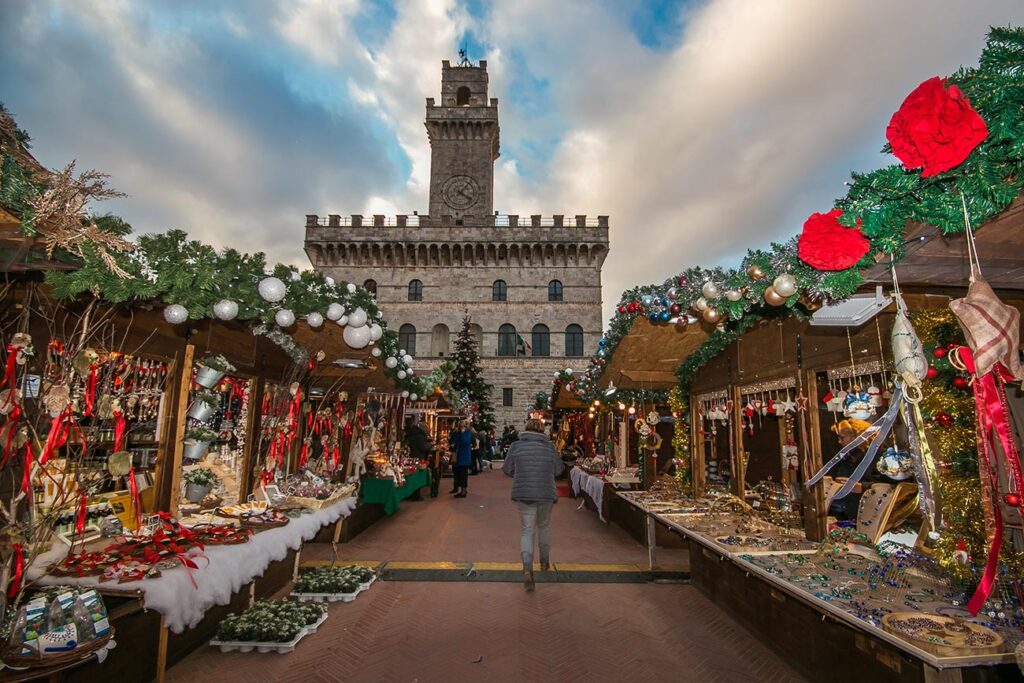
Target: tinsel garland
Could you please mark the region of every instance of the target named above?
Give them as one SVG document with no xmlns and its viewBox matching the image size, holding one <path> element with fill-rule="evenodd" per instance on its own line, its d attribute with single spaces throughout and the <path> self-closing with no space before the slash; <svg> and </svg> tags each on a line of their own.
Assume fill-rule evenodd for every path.
<svg viewBox="0 0 1024 683">
<path fill-rule="evenodd" d="M 675 461 L 675 478 L 680 491 L 687 495 L 692 495 L 692 456 L 690 452 L 689 409 L 687 402 L 683 400 L 682 393 L 679 388 L 675 387 L 668 394 L 668 404 L 674 417 L 674 428 L 672 442 Z"/>
</svg>

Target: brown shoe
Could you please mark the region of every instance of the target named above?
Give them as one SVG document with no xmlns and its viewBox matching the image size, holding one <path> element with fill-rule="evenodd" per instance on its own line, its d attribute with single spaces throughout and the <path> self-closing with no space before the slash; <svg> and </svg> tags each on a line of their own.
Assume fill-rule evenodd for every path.
<svg viewBox="0 0 1024 683">
<path fill-rule="evenodd" d="M 540 564 L 540 570 L 544 572 L 545 572 L 549 571 L 550 565 L 550 563 L 546 561 L 542 561 Z"/>
<path fill-rule="evenodd" d="M 526 592 L 533 592 L 535 588 L 534 576 L 532 571 L 524 571 L 524 585 Z"/>
</svg>

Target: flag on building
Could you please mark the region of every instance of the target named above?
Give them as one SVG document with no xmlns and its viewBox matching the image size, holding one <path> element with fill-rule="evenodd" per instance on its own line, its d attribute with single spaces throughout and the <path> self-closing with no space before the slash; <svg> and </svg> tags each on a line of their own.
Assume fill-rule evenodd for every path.
<svg viewBox="0 0 1024 683">
<path fill-rule="evenodd" d="M 527 355 L 527 352 L 531 350 L 530 346 L 521 336 L 517 334 L 516 337 L 516 355 Z"/>
</svg>

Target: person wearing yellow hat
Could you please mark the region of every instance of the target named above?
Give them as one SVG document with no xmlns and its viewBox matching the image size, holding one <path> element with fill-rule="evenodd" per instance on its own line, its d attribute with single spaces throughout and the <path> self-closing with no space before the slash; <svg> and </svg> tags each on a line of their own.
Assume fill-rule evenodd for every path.
<svg viewBox="0 0 1024 683">
<path fill-rule="evenodd" d="M 877 480 L 876 467 L 869 467 L 862 479 L 858 482 L 847 496 L 838 500 L 833 500 L 829 511 L 839 520 L 851 520 L 856 521 L 861 497 L 865 489 Z M 836 434 L 840 447 L 845 447 L 871 426 L 868 422 L 853 418 L 849 418 L 832 425 L 832 431 Z M 830 474 L 839 482 L 845 481 L 848 477 L 852 475 L 857 466 L 865 455 L 865 449 L 870 443 L 870 438 L 857 447 L 841 462 L 835 466 Z"/>
</svg>

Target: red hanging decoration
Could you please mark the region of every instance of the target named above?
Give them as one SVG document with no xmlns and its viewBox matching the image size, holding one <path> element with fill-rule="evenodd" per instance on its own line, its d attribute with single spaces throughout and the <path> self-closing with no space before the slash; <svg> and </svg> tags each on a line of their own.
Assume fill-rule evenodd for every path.
<svg viewBox="0 0 1024 683">
<path fill-rule="evenodd" d="M 8 407 L 15 400 L 16 376 L 16 361 L 18 352 L 18 348 L 13 345 L 7 345 L 6 350 L 7 354 L 4 374 L 2 379 L 0 379 L 0 389 L 7 387 L 11 390 L 5 402 L 4 408 Z"/>
<path fill-rule="evenodd" d="M 10 582 L 7 595 L 9 601 L 13 602 L 21 591 L 25 570 L 25 561 L 24 548 L 22 544 L 13 544 L 13 575 Z"/>
<path fill-rule="evenodd" d="M 117 452 L 125 450 L 127 422 L 124 414 L 121 410 L 114 413 L 115 418 L 114 433 L 114 451 Z"/>
<path fill-rule="evenodd" d="M 923 82 L 909 94 L 892 117 L 885 133 L 895 156 L 909 169 L 922 168 L 922 178 L 930 177 L 959 166 L 988 135 L 986 124 L 970 104 L 968 99 L 956 85 L 945 87 L 945 79 L 934 77 Z"/>
<path fill-rule="evenodd" d="M 2 457 L 0 460 L 0 469 L 4 466 L 10 457 L 14 438 L 18 431 L 18 426 L 21 416 L 21 406 L 16 404 L 10 415 L 6 424 L 7 432 L 7 436 Z"/>
<path fill-rule="evenodd" d="M 90 418 L 93 414 L 95 403 L 98 378 L 98 366 L 92 363 L 89 367 L 89 373 L 85 393 L 85 416 Z"/>
<path fill-rule="evenodd" d="M 142 528 L 142 514 L 141 505 L 134 467 L 132 466 L 129 471 L 128 476 L 128 484 L 135 513 L 136 531 Z"/>
<path fill-rule="evenodd" d="M 298 466 L 300 470 L 305 468 L 308 462 L 310 449 L 308 443 L 304 442 L 301 448 L 299 461 Z"/>
<path fill-rule="evenodd" d="M 80 497 L 79 509 L 77 514 L 75 526 L 76 534 L 80 535 L 84 532 L 87 514 L 87 495 L 83 492 Z"/>
<path fill-rule="evenodd" d="M 54 454 L 56 450 L 66 443 L 70 426 L 69 420 L 71 412 L 70 406 L 67 406 L 58 416 L 53 419 L 49 433 L 39 460 L 39 465 L 44 466 Z"/>
<path fill-rule="evenodd" d="M 31 474 L 33 462 L 33 454 L 30 443 L 26 443 L 25 448 L 25 454 L 23 467 L 22 486 L 22 491 L 25 495 L 29 506 L 31 507 L 33 500 L 31 478 Z"/>
</svg>

